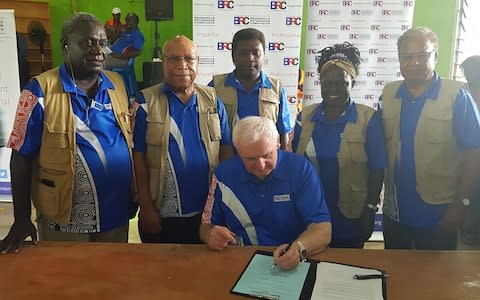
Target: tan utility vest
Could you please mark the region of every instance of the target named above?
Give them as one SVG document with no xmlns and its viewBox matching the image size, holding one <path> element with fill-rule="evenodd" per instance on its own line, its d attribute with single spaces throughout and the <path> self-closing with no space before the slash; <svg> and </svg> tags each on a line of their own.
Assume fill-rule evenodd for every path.
<svg viewBox="0 0 480 300">
<path fill-rule="evenodd" d="M 37 210 L 47 219 L 55 221 L 61 224 L 67 224 L 70 220 L 72 206 L 73 178 L 75 171 L 74 165 L 76 152 L 75 124 L 73 111 L 69 94 L 65 93 L 60 79 L 59 68 L 54 68 L 35 77 L 39 83 L 44 95 L 44 122 L 42 138 L 39 154 L 32 164 L 32 200 Z M 132 152 L 133 142 L 129 119 L 128 100 L 123 82 L 119 75 L 113 72 L 103 71 L 116 88 L 107 90 L 111 101 L 114 114 L 129 148 L 130 155 L 132 159 Z"/>
<path fill-rule="evenodd" d="M 272 88 L 260 88 L 258 97 L 259 101 L 259 115 L 270 119 L 277 123 L 279 112 L 281 81 L 277 78 L 269 76 L 268 77 L 272 85 Z M 225 86 L 225 81 L 228 75 L 228 74 L 213 75 L 214 86 L 217 94 L 224 102 L 229 122 L 230 128 L 233 130 L 237 113 L 238 104 L 237 91 L 234 86 Z"/>
<path fill-rule="evenodd" d="M 339 165 L 339 196 L 338 205 L 340 210 L 345 217 L 353 219 L 359 218 L 364 210 L 367 201 L 368 179 L 369 170 L 368 167 L 368 158 L 365 150 L 366 134 L 366 130 L 369 122 L 375 111 L 374 109 L 360 104 L 356 104 L 357 118 L 356 123 L 347 122 L 341 140 L 339 150 L 337 157 Z M 316 104 L 305 107 L 302 112 L 302 129 L 296 153 L 304 157 L 307 145 L 311 138 L 315 127 L 315 122 L 311 120 L 317 109 L 320 104 Z"/>
<path fill-rule="evenodd" d="M 151 197 L 155 202 L 157 208 L 161 209 L 163 202 L 163 194 L 165 182 L 165 173 L 168 162 L 168 151 L 170 128 L 170 119 L 167 96 L 162 92 L 163 84 L 158 84 L 141 91 L 146 101 L 148 114 L 147 121 L 148 122 L 146 136 L 147 149 L 146 156 L 147 163 L 149 170 L 149 178 Z M 198 108 L 201 138 L 206 149 L 211 176 L 219 162 L 219 158 L 221 135 L 220 119 L 217 110 L 217 102 L 214 88 L 194 84 L 197 94 Z"/>
<path fill-rule="evenodd" d="M 439 94 L 436 100 L 427 99 L 420 115 L 416 130 L 414 142 L 414 152 L 416 174 L 417 190 L 422 200 L 430 204 L 444 204 L 453 202 L 456 195 L 462 159 L 462 154 L 457 145 L 452 125 L 453 107 L 457 95 L 463 83 L 451 80 L 442 79 Z M 400 159 L 400 117 L 402 98 L 394 98 L 400 86 L 403 81 L 397 81 L 386 85 L 383 91 L 382 111 L 388 159 L 388 165 L 385 176 L 385 191 L 394 191 L 393 169 L 396 161 Z M 384 199 L 389 202 L 389 196 Z"/>
</svg>

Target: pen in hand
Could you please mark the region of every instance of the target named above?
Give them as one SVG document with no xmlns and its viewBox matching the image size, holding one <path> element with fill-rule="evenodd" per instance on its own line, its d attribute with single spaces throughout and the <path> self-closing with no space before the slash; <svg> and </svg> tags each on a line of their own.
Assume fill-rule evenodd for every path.
<svg viewBox="0 0 480 300">
<path fill-rule="evenodd" d="M 360 280 L 377 279 L 383 279 L 389 275 L 385 274 L 368 274 L 366 275 L 355 275 L 354 274 L 353 279 Z"/>
<path fill-rule="evenodd" d="M 293 243 L 289 243 L 287 247 L 281 251 L 280 256 L 281 256 L 287 252 L 290 248 L 292 244 Z M 272 269 L 274 269 L 276 267 L 276 263 L 274 262 L 271 268 Z"/>
</svg>

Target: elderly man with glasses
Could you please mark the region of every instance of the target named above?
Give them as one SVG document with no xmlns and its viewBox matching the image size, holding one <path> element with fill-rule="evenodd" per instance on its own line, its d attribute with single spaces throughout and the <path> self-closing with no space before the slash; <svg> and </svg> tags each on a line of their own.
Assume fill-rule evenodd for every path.
<svg viewBox="0 0 480 300">
<path fill-rule="evenodd" d="M 139 233 L 143 242 L 171 243 L 201 243 L 198 234 L 201 215 L 207 198 L 210 178 L 218 162 L 233 155 L 231 136 L 224 105 L 218 98 L 213 88 L 196 84 L 195 80 L 198 72 L 198 56 L 196 47 L 192 41 L 184 36 L 177 36 L 165 44 L 163 51 L 163 69 L 165 82 L 153 86 L 142 91 L 133 106 L 135 113 L 134 138 L 134 158 L 135 172 L 138 185 L 138 198 L 140 206 L 139 219 Z"/>
<path fill-rule="evenodd" d="M 457 235 L 457 227 L 462 221 L 465 209 L 470 203 L 474 175 L 477 174 L 480 160 L 480 132 L 477 109 L 471 95 L 461 82 L 440 78 L 435 69 L 438 58 L 438 39 L 435 33 L 424 27 L 409 29 L 397 40 L 398 54 L 403 81 L 397 81 L 386 85 L 383 91 L 381 104 L 387 149 L 388 165 L 385 177 L 384 218 L 384 230 L 385 248 L 390 249 L 456 249 Z"/>
</svg>

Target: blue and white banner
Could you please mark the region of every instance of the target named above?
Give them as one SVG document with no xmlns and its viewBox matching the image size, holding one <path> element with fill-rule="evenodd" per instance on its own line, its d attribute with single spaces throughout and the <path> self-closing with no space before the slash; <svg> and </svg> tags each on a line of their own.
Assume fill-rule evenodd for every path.
<svg viewBox="0 0 480 300">
<path fill-rule="evenodd" d="M 309 0 L 306 49 L 305 62 L 304 105 L 321 102 L 320 83 L 317 73 L 317 67 L 315 59 L 319 50 L 337 43 L 350 42 L 360 49 L 363 61 L 360 67 L 359 74 L 356 80 L 356 85 L 352 90 L 352 98 L 357 102 L 377 108 L 378 100 L 385 84 L 392 81 L 401 79 L 398 61 L 396 42 L 399 36 L 405 31 L 411 27 L 415 2 L 411 0 L 383 0 L 367 1 L 345 0 Z"/>
<path fill-rule="evenodd" d="M 263 32 L 266 37 L 264 69 L 267 74 L 280 78 L 286 91 L 291 110 L 296 115 L 298 73 L 302 22 L 303 0 L 279 1 L 253 0 L 229 1 L 195 0 L 193 4 L 193 38 L 199 52 L 199 71 L 197 82 L 205 85 L 211 81 L 214 74 L 231 72 L 234 68 L 231 55 L 232 40 L 235 33 L 244 28 L 253 27 Z"/>
<path fill-rule="evenodd" d="M 17 55 L 16 33 L 14 13 L 14 10 L 0 10 L 0 57 L 4 58 L 0 64 L 0 144 L 4 146 L 12 129 L 17 105 L 20 92 L 20 88 Z M 11 150 L 4 147 L 0 149 L 0 201 L 4 198 L 10 199 L 10 196 L 5 196 L 11 194 L 9 164 Z"/>
</svg>

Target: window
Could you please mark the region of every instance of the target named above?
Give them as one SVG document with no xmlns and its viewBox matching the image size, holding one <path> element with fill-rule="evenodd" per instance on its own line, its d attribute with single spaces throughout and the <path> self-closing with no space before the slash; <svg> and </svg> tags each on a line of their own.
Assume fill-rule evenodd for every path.
<svg viewBox="0 0 480 300">
<path fill-rule="evenodd" d="M 474 32 L 480 28 L 480 20 L 479 16 L 480 8 L 480 1 L 476 0 L 458 0 L 458 8 L 456 37 L 456 42 L 454 55 L 453 78 L 464 81 L 464 78 L 459 65 L 468 57 L 474 55 L 480 55 L 480 39 L 478 39 L 478 32 Z"/>
</svg>

